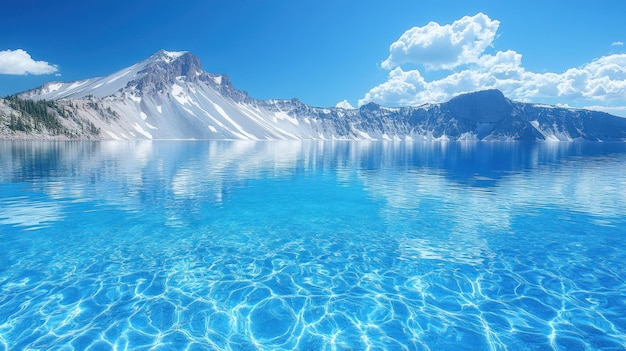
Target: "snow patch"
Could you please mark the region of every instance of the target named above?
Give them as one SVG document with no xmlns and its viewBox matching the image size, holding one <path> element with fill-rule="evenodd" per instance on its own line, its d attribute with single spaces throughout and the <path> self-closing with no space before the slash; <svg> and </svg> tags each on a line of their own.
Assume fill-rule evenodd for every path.
<svg viewBox="0 0 626 351">
<path fill-rule="evenodd" d="M 208 126 L 209 130 L 210 130 L 214 133 L 217 133 L 217 130 L 214 126 L 210 125 Z"/>
<path fill-rule="evenodd" d="M 154 126 L 147 122 L 145 122 L 145 125 L 149 128 L 155 130 L 159 129 L 158 128 Z"/>
<path fill-rule="evenodd" d="M 74 89 L 81 86 L 89 82 L 86 80 L 84 81 L 79 81 L 75 82 L 68 87 L 67 89 L 69 90 Z"/>
<path fill-rule="evenodd" d="M 248 133 L 238 124 L 232 119 L 226 113 L 222 107 L 215 103 L 211 101 L 210 101 L 212 104 L 215 110 L 223 117 L 241 133 L 232 133 L 241 136 L 243 136 L 243 139 L 254 139 L 252 140 L 258 139 L 253 135 Z"/>
<path fill-rule="evenodd" d="M 173 84 L 171 89 L 171 93 L 174 98 L 181 104 L 183 105 L 188 104 L 190 104 L 190 98 L 189 96 L 180 85 L 176 84 Z"/>
<path fill-rule="evenodd" d="M 347 100 L 343 100 L 339 102 L 338 102 L 335 107 L 337 108 L 344 109 L 354 109 L 354 108 Z"/>
<path fill-rule="evenodd" d="M 176 59 L 180 57 L 186 53 L 186 51 L 174 52 L 176 51 L 167 51 L 163 50 L 160 52 L 164 55 L 159 59 L 167 63 L 170 63 Z"/>
<path fill-rule="evenodd" d="M 129 98 L 133 101 L 137 103 L 141 103 L 142 99 L 142 98 L 133 94 L 129 94 Z"/>
<path fill-rule="evenodd" d="M 107 133 L 111 139 L 117 140 L 121 140 L 123 139 L 117 136 L 117 135 L 110 131 L 106 130 L 105 129 L 105 133 Z"/>
<path fill-rule="evenodd" d="M 477 136 L 472 132 L 465 132 L 460 135 L 457 140 L 460 141 L 475 141 L 479 140 Z"/>
<path fill-rule="evenodd" d="M 163 106 L 159 105 L 157 106 L 156 107 L 157 111 L 161 114 L 162 114 L 162 107 Z"/>
<path fill-rule="evenodd" d="M 145 121 L 146 120 L 148 116 L 142 111 L 140 113 L 140 117 L 143 118 L 141 119 Z"/>
<path fill-rule="evenodd" d="M 552 142 L 557 142 L 561 140 L 554 134 L 545 134 L 544 133 L 545 141 Z"/>
<path fill-rule="evenodd" d="M 362 139 L 371 140 L 376 140 L 375 138 L 371 136 L 366 132 L 358 130 L 356 130 L 356 132 Z"/>
<path fill-rule="evenodd" d="M 138 123 L 134 123 L 133 126 L 136 131 L 144 136 L 149 139 L 151 139 L 153 138 L 151 134 L 140 126 Z"/>
<path fill-rule="evenodd" d="M 197 117 L 197 115 L 191 110 L 183 106 L 182 107 L 183 109 L 190 114 L 195 117 Z"/>
<path fill-rule="evenodd" d="M 534 104 L 531 106 L 539 108 L 547 108 L 552 109 L 556 108 L 555 106 L 544 104 Z"/>
<path fill-rule="evenodd" d="M 383 110 L 389 112 L 395 112 L 393 113 L 397 112 L 401 110 L 400 108 L 393 108 L 381 106 L 381 110 Z"/>
<path fill-rule="evenodd" d="M 218 85 L 221 85 L 222 83 L 222 76 L 215 76 L 217 77 L 213 77 L 214 82 Z"/>
<path fill-rule="evenodd" d="M 43 94 L 47 94 L 58 90 L 63 86 L 63 83 L 51 83 L 47 85 L 43 92 Z"/>
<path fill-rule="evenodd" d="M 292 117 L 285 112 L 281 111 L 279 112 L 275 112 L 274 114 L 274 118 L 275 122 L 277 119 L 283 120 L 287 120 L 293 124 L 295 125 L 299 125 L 299 121 L 296 118 Z"/>
<path fill-rule="evenodd" d="M 119 75 L 115 76 L 108 81 L 107 80 L 107 84 L 109 84 L 121 78 L 131 72 L 129 71 L 131 70 L 127 70 L 125 71 Z"/>
</svg>

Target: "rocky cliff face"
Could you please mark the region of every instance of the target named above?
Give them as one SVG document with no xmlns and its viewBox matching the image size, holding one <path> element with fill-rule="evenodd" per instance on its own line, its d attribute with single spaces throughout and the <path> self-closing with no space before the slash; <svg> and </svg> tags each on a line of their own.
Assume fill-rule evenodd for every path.
<svg viewBox="0 0 626 351">
<path fill-rule="evenodd" d="M 199 59 L 189 52 L 169 52 L 161 50 L 145 60 L 108 76 L 73 82 L 53 82 L 19 95 L 21 99 L 52 100 L 60 106 L 59 123 L 70 130 L 65 137 L 76 138 L 120 139 L 241 139 L 264 140 L 293 139 L 437 140 L 626 140 L 626 119 L 613 116 L 604 113 L 515 102 L 508 100 L 497 90 L 482 91 L 458 96 L 445 103 L 402 108 L 389 108 L 371 103 L 358 109 L 324 108 L 311 107 L 297 100 L 257 100 L 234 88 L 227 76 L 204 72 Z M 4 127 L 2 137 L 11 137 L 11 131 Z M 5 108 L 0 113 L 7 120 Z"/>
<path fill-rule="evenodd" d="M 478 123 L 495 123 L 504 119 L 511 115 L 513 108 L 511 101 L 507 100 L 499 90 L 486 90 L 470 94 L 466 94 L 455 97 L 446 103 L 442 105 L 442 111 L 452 117 L 463 120 L 474 121 Z"/>
</svg>

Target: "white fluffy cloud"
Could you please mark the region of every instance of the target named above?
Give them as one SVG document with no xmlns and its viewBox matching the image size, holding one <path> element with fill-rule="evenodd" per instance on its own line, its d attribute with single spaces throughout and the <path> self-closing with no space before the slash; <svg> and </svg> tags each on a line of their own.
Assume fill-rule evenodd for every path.
<svg viewBox="0 0 626 351">
<path fill-rule="evenodd" d="M 450 24 L 442 25 L 432 21 L 423 27 L 414 27 L 408 30 L 395 42 L 391 44 L 389 57 L 380 65 L 386 69 L 392 69 L 407 63 L 414 63 L 421 64 L 430 69 L 451 69 L 463 64 L 476 62 L 487 47 L 492 44 L 499 26 L 500 22 L 496 20 L 491 20 L 487 15 L 480 13 L 472 17 L 466 16 Z"/>
<path fill-rule="evenodd" d="M 36 61 L 25 51 L 21 49 L 16 50 L 8 50 L 0 51 L 0 74 L 19 75 L 31 74 L 35 75 L 48 74 L 54 73 L 58 71 L 57 65 L 52 65 L 45 61 Z"/>
<path fill-rule="evenodd" d="M 581 66 L 560 72 L 530 72 L 523 67 L 521 54 L 512 50 L 498 51 L 493 55 L 484 52 L 492 43 L 500 23 L 483 14 L 470 17 L 464 17 L 450 25 L 440 25 L 432 22 L 425 26 L 412 28 L 403 34 L 399 40 L 392 44 L 390 56 L 382 63 L 382 67 L 390 70 L 386 81 L 374 87 L 358 101 L 359 106 L 371 102 L 387 105 L 403 106 L 445 101 L 461 93 L 485 89 L 499 89 L 509 98 L 522 101 L 543 101 L 554 98 L 561 98 L 561 102 L 566 104 L 592 107 L 598 110 L 604 109 L 609 112 L 620 112 L 624 109 L 614 106 L 626 104 L 626 54 L 614 54 L 601 57 Z M 426 80 L 419 69 L 402 69 L 405 64 L 420 65 L 428 69 L 446 70 L 452 68 L 456 69 L 435 80 Z"/>
<path fill-rule="evenodd" d="M 624 43 L 620 41 L 616 41 L 612 43 L 611 46 L 623 46 L 624 44 Z"/>
<path fill-rule="evenodd" d="M 561 97 L 565 100 L 578 100 L 590 102 L 607 102 L 626 99 L 626 54 L 616 54 L 602 57 L 578 68 L 572 68 L 562 73 L 536 73 L 527 71 L 521 64 L 522 55 L 514 51 L 506 51 L 491 55 L 483 55 L 477 63 L 470 68 L 454 72 L 438 80 L 426 81 L 418 70 L 403 71 L 399 66 L 390 72 L 387 81 L 373 88 L 359 101 L 359 105 L 371 102 L 396 105 L 419 105 L 424 103 L 445 101 L 461 93 L 485 89 L 499 89 L 507 96 L 516 100 L 529 101 L 544 98 Z"/>
</svg>

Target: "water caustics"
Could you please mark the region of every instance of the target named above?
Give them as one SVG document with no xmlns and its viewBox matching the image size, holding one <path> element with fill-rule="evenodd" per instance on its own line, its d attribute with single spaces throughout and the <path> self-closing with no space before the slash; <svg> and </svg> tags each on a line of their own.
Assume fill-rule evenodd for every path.
<svg viewBox="0 0 626 351">
<path fill-rule="evenodd" d="M 345 350 L 609 350 L 626 348 L 626 217 L 622 211 L 626 206 L 626 147 L 622 144 L 544 143 L 260 142 L 147 141 L 143 142 L 0 142 L 0 349 L 185 350 Z"/>
</svg>

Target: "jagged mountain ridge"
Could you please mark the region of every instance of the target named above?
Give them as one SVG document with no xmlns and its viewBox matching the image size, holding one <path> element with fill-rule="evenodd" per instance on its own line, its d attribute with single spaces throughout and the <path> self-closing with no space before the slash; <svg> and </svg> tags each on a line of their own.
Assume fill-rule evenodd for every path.
<svg viewBox="0 0 626 351">
<path fill-rule="evenodd" d="M 489 90 L 460 95 L 444 103 L 402 108 L 390 108 L 371 103 L 358 109 L 324 108 L 311 107 L 297 100 L 257 100 L 234 88 L 227 76 L 204 72 L 199 59 L 188 52 L 170 52 L 162 50 L 145 60 L 108 76 L 67 83 L 51 82 L 39 88 L 19 94 L 20 98 L 54 100 L 78 120 L 87 121 L 100 129 L 100 139 L 243 139 L 264 140 L 287 139 L 350 139 L 397 140 L 626 140 L 626 119 L 598 112 L 515 102 L 505 98 L 499 90 Z"/>
</svg>

